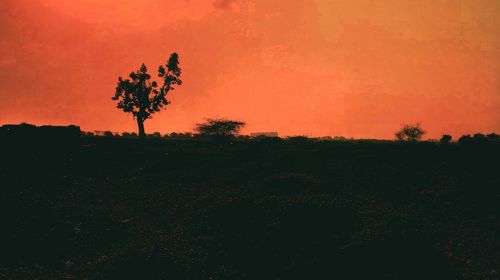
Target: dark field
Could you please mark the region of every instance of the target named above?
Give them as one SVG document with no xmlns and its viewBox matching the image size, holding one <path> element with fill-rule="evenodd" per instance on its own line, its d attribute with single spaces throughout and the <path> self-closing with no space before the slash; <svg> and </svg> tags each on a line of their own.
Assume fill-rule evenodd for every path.
<svg viewBox="0 0 500 280">
<path fill-rule="evenodd" d="M 132 139 L 106 138 L 83 138 L 76 145 L 17 143 L 2 143 L 1 195 L 0 202 L 0 279 L 11 279 L 328 279 L 499 279 L 500 245 L 500 168 L 500 143 L 469 145 L 424 143 L 410 144 L 379 142 L 236 141 L 228 144 L 203 141 L 148 140 L 143 143 Z"/>
</svg>

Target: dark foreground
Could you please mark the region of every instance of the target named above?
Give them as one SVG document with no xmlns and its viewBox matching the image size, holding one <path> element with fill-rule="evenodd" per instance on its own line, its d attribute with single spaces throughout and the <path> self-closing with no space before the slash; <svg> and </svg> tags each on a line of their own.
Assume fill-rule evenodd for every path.
<svg viewBox="0 0 500 280">
<path fill-rule="evenodd" d="M 305 142 L 238 142 L 222 144 L 196 141 L 150 141 L 145 143 L 124 139 L 84 138 L 77 145 L 18 143 L 2 143 L 0 214 L 0 279 L 334 279 L 499 279 L 500 225 L 498 214 L 500 206 L 499 144 L 473 145 L 406 144 L 358 142 L 309 143 Z"/>
</svg>

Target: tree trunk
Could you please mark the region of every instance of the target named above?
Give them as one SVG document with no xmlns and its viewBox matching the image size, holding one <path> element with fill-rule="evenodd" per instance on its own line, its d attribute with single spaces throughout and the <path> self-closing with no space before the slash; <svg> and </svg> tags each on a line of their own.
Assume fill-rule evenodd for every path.
<svg viewBox="0 0 500 280">
<path fill-rule="evenodd" d="M 144 126 L 144 121 L 142 117 L 143 116 L 137 116 L 138 132 L 139 139 L 140 138 L 142 139 L 146 137 Z"/>
</svg>

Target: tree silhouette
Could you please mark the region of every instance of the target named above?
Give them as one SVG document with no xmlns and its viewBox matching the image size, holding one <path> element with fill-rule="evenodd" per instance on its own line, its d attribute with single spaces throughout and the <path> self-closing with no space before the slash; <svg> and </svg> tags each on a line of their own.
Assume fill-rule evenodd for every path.
<svg viewBox="0 0 500 280">
<path fill-rule="evenodd" d="M 486 142 L 487 140 L 487 136 L 483 135 L 485 134 L 479 133 L 477 133 L 473 135 L 473 138 L 475 142 L 479 143 Z"/>
<path fill-rule="evenodd" d="M 445 136 L 444 134 L 440 140 L 440 143 L 445 144 L 447 144 L 451 142 L 452 138 L 452 136 L 450 135 L 445 134 Z"/>
<path fill-rule="evenodd" d="M 411 124 L 404 124 L 402 128 L 395 134 L 396 138 L 401 141 L 412 141 L 412 142 L 420 140 L 422 136 L 427 132 L 421 128 L 419 123 L 417 123 L 413 125 Z"/>
<path fill-rule="evenodd" d="M 498 141 L 500 139 L 500 135 L 493 133 L 489 134 L 488 133 L 487 137 L 489 141 Z"/>
<path fill-rule="evenodd" d="M 473 142 L 473 138 L 469 135 L 464 135 L 462 136 L 458 139 L 458 142 L 461 144 L 469 144 Z"/>
<path fill-rule="evenodd" d="M 181 71 L 179 67 L 179 57 L 177 53 L 172 53 L 165 67 L 160 66 L 158 70 L 158 76 L 162 79 L 163 83 L 160 87 L 156 81 L 151 81 L 151 76 L 148 72 L 146 65 L 142 64 L 139 70 L 129 73 L 129 79 L 118 78 L 116 90 L 113 100 L 118 101 L 117 108 L 122 110 L 126 113 L 131 113 L 137 121 L 139 137 L 143 138 L 145 135 L 144 121 L 151 118 L 153 114 L 159 111 L 171 102 L 167 100 L 166 96 L 169 91 L 174 90 L 174 86 L 183 84 L 180 79 Z"/>
<path fill-rule="evenodd" d="M 244 122 L 222 119 L 209 119 L 205 123 L 197 124 L 195 129 L 200 135 L 204 136 L 208 136 L 220 138 L 226 138 L 233 137 L 238 134 L 240 130 L 245 124 Z"/>
<path fill-rule="evenodd" d="M 112 132 L 110 131 L 105 131 L 103 134 L 103 136 L 108 137 L 113 137 L 114 136 Z"/>
</svg>

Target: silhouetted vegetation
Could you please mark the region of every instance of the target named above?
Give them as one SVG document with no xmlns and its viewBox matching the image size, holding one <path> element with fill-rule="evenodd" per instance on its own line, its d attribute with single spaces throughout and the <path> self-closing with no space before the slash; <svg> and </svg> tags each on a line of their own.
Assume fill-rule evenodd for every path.
<svg viewBox="0 0 500 280">
<path fill-rule="evenodd" d="M 245 122 L 223 119 L 212 119 L 208 118 L 205 123 L 200 123 L 196 125 L 195 130 L 200 136 L 205 137 L 210 137 L 219 139 L 235 137 L 239 132 L 241 128 L 245 126 Z"/>
<path fill-rule="evenodd" d="M 255 137 L 247 136 L 239 136 L 238 140 L 239 139 L 246 140 L 254 140 L 264 142 L 275 142 L 282 141 L 283 139 L 279 137 L 260 136 Z"/>
<path fill-rule="evenodd" d="M 177 53 L 172 53 L 165 67 L 159 66 L 158 75 L 162 80 L 163 84 L 159 86 L 156 81 L 151 81 L 151 76 L 148 72 L 146 65 L 142 64 L 139 70 L 130 73 L 129 79 L 124 79 L 119 77 L 114 97 L 112 99 L 118 101 L 117 107 L 127 113 L 131 113 L 136 120 L 138 125 L 139 137 L 144 138 L 146 135 L 144 127 L 144 121 L 152 117 L 152 115 L 162 109 L 170 103 L 166 98 L 168 93 L 178 85 L 182 85 L 182 81 L 180 80 L 181 70 L 179 67 L 179 58 Z"/>
<path fill-rule="evenodd" d="M 307 143 L 315 140 L 305 136 L 291 136 L 286 138 L 287 141 L 297 143 Z"/>
<path fill-rule="evenodd" d="M 255 132 L 257 133 L 252 133 L 251 132 L 250 137 L 256 137 L 254 138 L 261 137 L 279 137 L 279 136 L 278 132 Z"/>
<path fill-rule="evenodd" d="M 487 139 L 490 141 L 500 141 L 500 135 L 493 133 L 487 135 Z"/>
<path fill-rule="evenodd" d="M 469 135 L 465 135 L 461 136 L 458 140 L 458 142 L 461 144 L 467 144 L 472 143 L 474 142 L 473 138 Z"/>
<path fill-rule="evenodd" d="M 401 141 L 410 141 L 412 142 L 419 141 L 426 132 L 426 131 L 421 128 L 419 123 L 415 123 L 417 124 L 404 124 L 402 128 L 395 134 L 396 138 Z"/>
<path fill-rule="evenodd" d="M 475 142 L 485 142 L 487 141 L 487 137 L 483 134 L 481 133 L 477 133 L 475 134 L 474 134 L 473 138 Z"/>
<path fill-rule="evenodd" d="M 452 138 L 452 136 L 448 135 L 443 135 L 440 140 L 440 143 L 443 144 L 449 144 L 451 142 Z"/>
<path fill-rule="evenodd" d="M 464 145 L 471 144 L 482 144 L 499 142 L 499 135 L 493 133 L 485 135 L 481 133 L 477 133 L 472 136 L 470 135 L 464 135 L 460 137 L 458 141 L 459 143 Z"/>
</svg>

